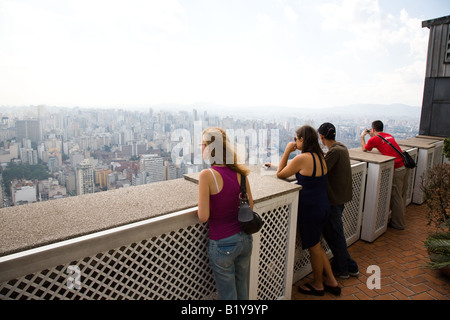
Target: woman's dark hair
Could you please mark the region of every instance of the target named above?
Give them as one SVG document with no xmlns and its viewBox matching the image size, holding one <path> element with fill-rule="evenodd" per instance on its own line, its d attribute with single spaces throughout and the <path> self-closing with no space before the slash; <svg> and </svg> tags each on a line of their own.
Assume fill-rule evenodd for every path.
<svg viewBox="0 0 450 320">
<path fill-rule="evenodd" d="M 308 152 L 312 152 L 322 156 L 323 157 L 324 157 L 324 153 L 319 144 L 319 139 L 317 131 L 312 127 L 308 125 L 305 125 L 296 130 L 296 134 L 298 139 L 303 138 L 302 150 L 302 153 Z"/>
<path fill-rule="evenodd" d="M 378 120 L 372 122 L 372 127 L 375 131 L 379 132 L 383 132 L 384 126 L 382 121 Z"/>
</svg>

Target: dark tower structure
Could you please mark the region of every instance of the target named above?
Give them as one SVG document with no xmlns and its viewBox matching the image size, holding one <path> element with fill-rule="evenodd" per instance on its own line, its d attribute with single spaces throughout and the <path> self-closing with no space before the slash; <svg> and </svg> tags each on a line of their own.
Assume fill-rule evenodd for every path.
<svg viewBox="0 0 450 320">
<path fill-rule="evenodd" d="M 450 137 L 450 26 L 450 16 L 445 16 L 440 18 L 424 21 L 422 23 L 422 27 L 426 27 L 430 29 L 425 82 L 423 100 L 420 123 L 419 134 L 423 135 L 441 137 Z"/>
</svg>

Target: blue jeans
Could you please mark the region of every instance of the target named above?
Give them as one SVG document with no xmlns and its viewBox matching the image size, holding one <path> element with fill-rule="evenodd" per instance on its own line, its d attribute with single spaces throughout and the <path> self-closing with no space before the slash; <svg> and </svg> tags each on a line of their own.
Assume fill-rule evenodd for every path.
<svg viewBox="0 0 450 320">
<path fill-rule="evenodd" d="M 334 257 L 332 263 L 333 270 L 343 274 L 354 273 L 358 272 L 358 265 L 350 256 L 348 252 L 347 245 L 344 233 L 342 217 L 342 213 L 344 210 L 344 205 L 331 205 L 331 213 L 328 221 L 322 233 L 332 252 Z"/>
<path fill-rule="evenodd" d="M 248 284 L 250 268 L 250 260 L 252 249 L 252 236 L 248 235 L 243 232 L 239 232 L 229 237 L 222 239 L 209 241 L 209 253 L 210 261 L 220 299 L 223 300 L 248 300 Z"/>
</svg>

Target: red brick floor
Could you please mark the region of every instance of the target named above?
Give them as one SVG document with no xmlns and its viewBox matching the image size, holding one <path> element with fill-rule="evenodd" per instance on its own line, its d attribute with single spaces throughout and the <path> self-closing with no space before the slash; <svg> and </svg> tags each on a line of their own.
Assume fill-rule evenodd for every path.
<svg viewBox="0 0 450 320">
<path fill-rule="evenodd" d="M 424 204 L 420 206 L 412 204 L 407 207 L 405 215 L 406 229 L 401 231 L 390 228 L 381 236 L 371 243 L 360 240 L 349 247 L 349 253 L 358 264 L 360 273 L 358 277 L 351 277 L 347 279 L 337 279 L 342 289 L 342 295 L 337 297 L 327 293 L 321 297 L 308 296 L 298 292 L 297 286 L 312 281 L 312 274 L 311 274 L 294 284 L 292 290 L 292 300 L 450 300 L 450 278 L 443 275 L 440 271 L 427 268 L 426 266 L 429 260 L 426 249 L 423 244 L 429 232 L 435 229 L 430 226 L 426 226 L 426 212 Z M 371 265 L 378 265 L 381 273 L 381 284 L 380 289 L 368 289 L 367 280 L 373 274 L 366 269 Z"/>
</svg>

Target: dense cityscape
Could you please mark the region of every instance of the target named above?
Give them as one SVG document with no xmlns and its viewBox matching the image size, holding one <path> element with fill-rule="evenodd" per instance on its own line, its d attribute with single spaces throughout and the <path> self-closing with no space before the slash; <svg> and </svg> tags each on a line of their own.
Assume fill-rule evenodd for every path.
<svg viewBox="0 0 450 320">
<path fill-rule="evenodd" d="M 316 128 L 326 121 L 333 122 L 337 128 L 337 139 L 351 148 L 358 147 L 360 132 L 375 119 L 369 114 L 338 115 L 325 112 L 288 114 L 273 108 L 273 113 L 267 112 L 248 114 L 218 111 L 212 108 L 158 109 L 150 107 L 141 110 L 68 108 L 41 106 L 0 108 L 0 159 L 2 174 L 2 206 L 12 206 L 128 187 L 180 178 L 187 173 L 199 172 L 204 165 L 195 160 L 195 138 L 188 142 L 194 147 L 187 150 L 191 153 L 182 157 L 188 161 L 177 161 L 183 151 L 176 150 L 181 141 L 173 132 L 187 132 L 193 137 L 207 127 L 219 127 L 229 130 L 242 130 L 246 135 L 246 149 L 266 147 L 256 160 L 247 154 L 246 162 L 260 163 L 270 160 L 269 156 L 274 153 L 282 153 L 288 141 L 292 141 L 296 130 L 300 125 L 309 124 Z M 402 116 L 392 115 L 382 117 L 386 130 L 400 140 L 418 135 L 419 117 L 410 114 Z M 257 144 L 250 137 L 252 133 L 256 134 Z M 275 130 L 277 143 L 273 141 Z"/>
</svg>

